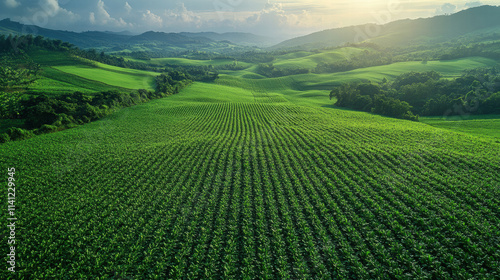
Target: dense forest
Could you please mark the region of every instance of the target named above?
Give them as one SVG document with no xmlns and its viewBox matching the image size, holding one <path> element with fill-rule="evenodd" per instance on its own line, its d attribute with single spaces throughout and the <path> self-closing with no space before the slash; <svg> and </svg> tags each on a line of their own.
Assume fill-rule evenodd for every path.
<svg viewBox="0 0 500 280">
<path fill-rule="evenodd" d="M 440 74 L 434 71 L 421 73 L 415 72 L 406 73 L 399 76 L 392 83 L 385 80 L 381 83 L 373 83 L 369 82 L 344 84 L 331 91 L 330 98 L 337 98 L 336 105 L 392 117 L 414 120 L 418 120 L 418 116 L 431 116 L 477 114 L 500 114 L 500 69 L 496 68 L 478 69 L 466 71 L 461 77 L 451 80 L 442 78 Z"/>
</svg>

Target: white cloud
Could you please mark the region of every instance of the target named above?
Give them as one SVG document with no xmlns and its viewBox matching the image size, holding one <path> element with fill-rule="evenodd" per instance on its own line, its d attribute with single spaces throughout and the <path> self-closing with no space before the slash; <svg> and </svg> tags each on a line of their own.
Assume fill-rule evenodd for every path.
<svg viewBox="0 0 500 280">
<path fill-rule="evenodd" d="M 268 0 L 263 10 L 255 14 L 247 19 L 247 23 L 254 25 L 258 24 L 260 25 L 264 25 L 277 27 L 281 26 L 286 25 L 288 21 L 288 17 L 286 13 L 283 9 L 282 3 L 275 3 L 271 4 Z"/>
<path fill-rule="evenodd" d="M 465 7 L 468 8 L 478 7 L 483 5 L 483 3 L 479 1 L 475 1 L 477 2 L 469 2 L 465 4 Z"/>
<path fill-rule="evenodd" d="M 164 14 L 166 19 L 166 22 L 170 25 L 175 25 L 188 23 L 189 24 L 194 24 L 198 25 L 201 21 L 201 17 L 194 12 L 187 9 L 183 3 L 179 3 L 176 8 L 171 10 L 166 10 Z"/>
<path fill-rule="evenodd" d="M 97 9 L 96 13 L 94 17 L 97 24 L 102 24 L 102 25 L 106 24 L 112 20 L 112 19 L 110 15 L 107 11 L 104 6 L 104 2 L 101 0 L 99 0 L 98 4 L 97 5 Z"/>
<path fill-rule="evenodd" d="M 5 3 L 6 6 L 10 8 L 15 8 L 19 6 L 21 4 L 15 0 L 6 0 Z"/>
<path fill-rule="evenodd" d="M 163 19 L 159 16 L 153 13 L 149 10 L 147 10 L 146 13 L 143 14 L 143 20 L 147 25 L 152 26 L 157 28 L 163 26 Z"/>
<path fill-rule="evenodd" d="M 125 2 L 125 11 L 126 9 L 127 13 L 131 13 L 132 9 L 132 8 L 128 2 Z"/>
<path fill-rule="evenodd" d="M 436 15 L 449 14 L 455 13 L 457 10 L 457 6 L 450 3 L 446 3 L 437 9 L 436 10 Z"/>
<path fill-rule="evenodd" d="M 303 34 L 317 30 L 317 25 L 327 24 L 328 22 L 324 17 L 318 16 L 312 12 L 301 9 L 290 9 L 289 3 L 276 3 L 267 1 L 261 4 L 261 10 L 254 11 L 212 12 L 203 11 L 197 12 L 190 10 L 183 4 L 178 4 L 175 8 L 166 10 L 160 17 L 148 10 L 143 16 L 144 28 L 158 30 L 161 26 L 163 31 L 169 30 L 174 32 L 187 31 L 248 32 L 265 35 L 285 37 L 289 34 Z"/>
<path fill-rule="evenodd" d="M 89 17 L 89 21 L 94 25 L 109 25 L 113 27 L 125 27 L 128 25 L 122 18 L 116 19 L 112 17 L 111 16 L 106 9 L 103 1 L 99 0 L 97 4 L 97 9 L 95 12 L 91 12 Z"/>
<path fill-rule="evenodd" d="M 302 30 L 308 30 L 323 23 L 323 18 L 320 16 L 314 16 L 309 12 L 305 10 L 293 12 L 287 11 L 282 3 L 272 3 L 268 1 L 262 10 L 246 18 L 243 24 L 255 30 L 259 30 L 263 33 L 268 33 L 267 36 L 276 31 L 283 35 L 283 31 L 293 30 L 296 32 Z M 272 25 L 273 30 L 269 29 Z"/>
<path fill-rule="evenodd" d="M 60 26 L 61 23 L 69 24 L 77 22 L 80 18 L 80 16 L 70 11 L 60 7 L 58 0 L 38 0 L 38 6 L 31 6 L 26 9 L 30 14 L 23 17 L 23 22 L 27 22 L 33 24 L 43 26 Z"/>
</svg>

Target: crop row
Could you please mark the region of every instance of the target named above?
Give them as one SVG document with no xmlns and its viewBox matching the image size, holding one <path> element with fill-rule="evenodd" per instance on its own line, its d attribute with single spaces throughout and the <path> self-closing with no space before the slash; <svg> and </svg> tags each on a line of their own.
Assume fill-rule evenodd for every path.
<svg viewBox="0 0 500 280">
<path fill-rule="evenodd" d="M 242 103 L 201 103 L 130 109 L 129 116 L 117 121 L 113 135 L 91 134 L 87 146 L 70 151 L 61 151 L 58 141 L 45 145 L 34 143 L 39 161 L 21 161 L 20 175 L 24 188 L 19 191 L 23 233 L 19 246 L 19 277 L 26 279 L 59 278 L 98 278 L 275 279 L 367 279 L 407 278 L 451 279 L 500 277 L 500 257 L 499 162 L 485 153 L 484 158 L 463 153 L 467 146 L 461 146 L 453 139 L 442 147 L 408 142 L 428 138 L 434 132 L 416 127 L 417 134 L 408 136 L 403 122 L 390 128 L 364 126 L 362 122 L 349 125 L 347 119 L 357 120 L 356 113 L 337 120 L 327 110 L 282 104 L 271 97 L 270 102 Z M 74 168 L 53 175 L 40 167 L 57 159 L 52 153 L 74 161 Z M 18 156 L 23 152 L 13 148 L 10 157 Z M 144 145 L 128 143 L 142 138 Z"/>
</svg>

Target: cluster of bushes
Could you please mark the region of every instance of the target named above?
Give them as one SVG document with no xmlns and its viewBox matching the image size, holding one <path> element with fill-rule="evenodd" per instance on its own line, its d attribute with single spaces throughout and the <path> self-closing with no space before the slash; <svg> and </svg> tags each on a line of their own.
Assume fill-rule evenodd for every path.
<svg viewBox="0 0 500 280">
<path fill-rule="evenodd" d="M 122 56 L 126 56 L 127 55 L 135 59 L 148 61 L 151 60 L 151 57 L 149 53 L 144 51 L 132 51 L 134 52 L 122 54 Z"/>
<path fill-rule="evenodd" d="M 228 70 L 237 71 L 247 69 L 248 67 L 244 65 L 240 64 L 235 60 L 234 62 L 230 64 L 218 65 L 214 66 L 214 69 L 219 70 Z"/>
<path fill-rule="evenodd" d="M 412 106 L 406 102 L 394 98 L 385 93 L 378 84 L 366 83 L 358 83 L 345 84 L 331 91 L 329 98 L 336 97 L 337 101 L 335 105 L 342 107 L 347 107 L 352 109 L 365 111 L 392 117 L 418 121 L 418 115 L 414 115 L 412 112 Z"/>
<path fill-rule="evenodd" d="M 185 72 L 181 71 L 173 71 L 164 73 L 156 77 L 156 94 L 170 95 L 179 93 L 180 90 L 190 84 L 192 80 L 192 76 Z"/>
<path fill-rule="evenodd" d="M 272 53 L 266 52 L 248 51 L 250 52 L 244 52 L 234 56 L 234 58 L 240 61 L 242 61 L 250 63 L 270 63 L 275 60 L 275 57 Z"/>
<path fill-rule="evenodd" d="M 183 73 L 189 80 L 196 81 L 211 82 L 215 80 L 219 77 L 219 74 L 215 67 L 211 65 L 199 66 L 188 66 L 172 65 L 168 65 L 164 70 L 164 72 L 172 73 L 176 72 Z"/>
<path fill-rule="evenodd" d="M 15 92 L 4 92 L 0 91 L 0 119 L 16 119 L 20 110 L 20 102 L 22 94 Z"/>
<path fill-rule="evenodd" d="M 402 74 L 391 83 L 386 80 L 379 84 L 369 82 L 345 84 L 331 91 L 330 98 L 336 97 L 338 106 L 376 113 L 388 116 L 413 120 L 418 120 L 418 115 L 429 116 L 475 114 L 500 114 L 500 70 L 496 68 L 481 68 L 465 72 L 460 78 L 452 80 L 444 79 L 435 71 L 419 73 L 413 72 Z"/>
<path fill-rule="evenodd" d="M 165 97 L 177 93 L 191 82 L 187 76 L 180 72 L 176 71 L 171 73 L 165 73 L 157 77 L 157 87 L 156 91 L 139 90 L 137 92 L 127 93 L 115 91 L 102 92 L 92 95 L 88 95 L 78 92 L 70 94 L 56 96 L 38 95 L 19 101 L 19 112 L 16 112 L 17 117 L 25 120 L 24 128 L 12 128 L 6 133 L 0 134 L 0 142 L 23 140 L 41 134 L 53 132 L 64 129 L 91 122 L 107 115 L 119 108 L 133 106 L 154 99 Z"/>
<path fill-rule="evenodd" d="M 266 77 L 272 78 L 281 77 L 292 75 L 305 74 L 309 73 L 310 70 L 306 68 L 296 67 L 278 68 L 276 67 L 272 64 L 266 64 L 262 63 L 260 64 L 259 64 L 256 71 L 257 73 Z"/>
<path fill-rule="evenodd" d="M 75 48 L 70 52 L 74 55 L 91 60 L 114 66 L 125 68 L 135 69 L 139 70 L 157 72 L 162 72 L 163 70 L 162 68 L 153 66 L 143 62 L 137 62 L 123 59 L 125 58 L 106 54 L 103 52 L 98 52 L 94 49 L 88 50 L 83 50 Z"/>
<path fill-rule="evenodd" d="M 33 83 L 37 79 L 41 68 L 39 64 L 33 62 L 29 57 L 23 54 L 13 57 L 15 56 L 0 55 L 0 89 L 9 89 L 13 88 L 26 87 Z M 22 60 L 22 63 L 18 62 Z"/>
<path fill-rule="evenodd" d="M 45 95 L 32 96 L 28 99 L 20 101 L 21 112 L 19 113 L 19 117 L 25 120 L 24 128 L 10 128 L 8 132 L 0 135 L 0 142 L 5 142 L 11 140 L 23 140 L 41 134 L 53 132 L 64 129 L 91 122 L 109 114 L 116 108 L 130 106 L 144 102 L 154 98 L 161 97 L 154 92 L 141 90 L 135 93 L 121 93 L 116 91 L 102 92 L 92 96 L 85 95 L 79 92 L 54 97 Z"/>
<path fill-rule="evenodd" d="M 42 36 L 24 35 L 14 35 L 10 34 L 10 36 L 0 35 L 0 53 L 4 53 L 26 51 L 31 49 L 34 47 L 38 47 L 50 50 L 59 51 L 68 51 L 76 48 L 75 46 L 67 42 L 64 42 L 60 40 L 55 40 L 47 39 Z"/>
</svg>

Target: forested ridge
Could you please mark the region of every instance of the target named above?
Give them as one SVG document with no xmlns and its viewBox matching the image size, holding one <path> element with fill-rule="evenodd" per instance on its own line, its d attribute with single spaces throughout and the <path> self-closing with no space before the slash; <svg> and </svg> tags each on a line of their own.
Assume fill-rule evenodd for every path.
<svg viewBox="0 0 500 280">
<path fill-rule="evenodd" d="M 475 69 L 465 72 L 461 77 L 451 80 L 443 78 L 440 74 L 434 71 L 428 72 L 411 72 L 400 75 L 392 82 L 385 80 L 380 83 L 367 82 L 363 83 L 347 83 L 331 91 L 330 98 L 335 97 L 337 106 L 350 108 L 388 116 L 413 120 L 418 120 L 418 115 L 425 116 L 432 116 L 474 114 L 500 114 L 500 69 L 496 68 L 487 69 Z"/>
</svg>

